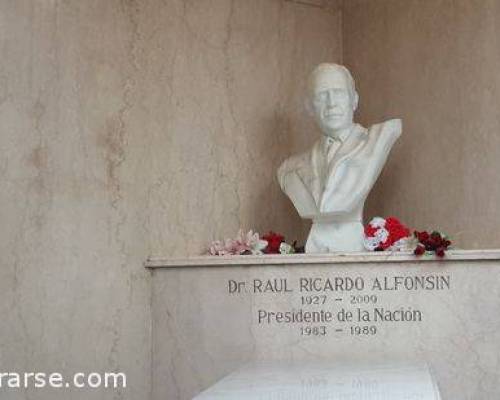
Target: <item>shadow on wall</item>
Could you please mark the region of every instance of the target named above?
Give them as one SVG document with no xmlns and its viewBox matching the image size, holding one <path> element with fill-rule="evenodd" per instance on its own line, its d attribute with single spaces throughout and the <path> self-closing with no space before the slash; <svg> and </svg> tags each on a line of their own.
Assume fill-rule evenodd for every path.
<svg viewBox="0 0 500 400">
<path fill-rule="evenodd" d="M 272 230 L 283 234 L 289 242 L 297 241 L 302 244 L 307 236 L 308 223 L 300 218 L 292 204 L 280 188 L 276 174 L 279 166 L 283 160 L 293 154 L 295 146 L 293 133 L 290 129 L 290 123 L 287 113 L 278 112 L 267 115 L 260 126 L 260 131 L 265 133 L 256 136 L 252 144 L 256 155 L 254 162 L 267 165 L 266 168 L 259 169 L 261 174 L 258 185 L 249 185 L 249 190 L 255 190 L 253 200 L 248 204 L 249 210 L 248 215 L 254 217 L 254 221 L 248 221 L 252 226 L 247 227 L 257 230 L 262 235 Z M 289 218 L 283 218 L 283 214 L 289 216 Z"/>
</svg>

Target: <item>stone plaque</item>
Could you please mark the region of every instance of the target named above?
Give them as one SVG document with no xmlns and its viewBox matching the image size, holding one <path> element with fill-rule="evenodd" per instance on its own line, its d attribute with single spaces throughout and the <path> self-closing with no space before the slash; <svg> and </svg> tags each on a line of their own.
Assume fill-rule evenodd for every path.
<svg viewBox="0 0 500 400">
<path fill-rule="evenodd" d="M 381 263 L 348 263 L 271 266 L 203 267 L 156 270 L 153 277 L 154 359 L 154 387 L 157 392 L 156 398 L 189 399 L 236 369 L 251 361 L 363 363 L 399 362 L 424 363 L 429 366 L 444 399 L 487 399 L 500 398 L 500 352 L 500 262 L 493 260 L 469 260 L 465 261 L 448 261 Z"/>
</svg>

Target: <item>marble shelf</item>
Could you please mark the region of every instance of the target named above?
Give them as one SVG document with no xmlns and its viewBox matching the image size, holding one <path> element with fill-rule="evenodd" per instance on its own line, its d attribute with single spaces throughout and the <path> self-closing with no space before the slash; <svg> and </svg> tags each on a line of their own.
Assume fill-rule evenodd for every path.
<svg viewBox="0 0 500 400">
<path fill-rule="evenodd" d="M 434 256 L 427 256 L 417 257 L 409 252 L 395 252 L 391 253 L 383 252 L 348 253 L 330 254 L 305 254 L 283 255 L 239 256 L 196 256 L 172 258 L 164 257 L 149 257 L 145 263 L 146 268 L 210 267 L 233 266 L 284 265 L 335 264 L 354 263 L 389 263 L 410 261 L 413 262 L 426 262 L 438 260 L 442 262 L 457 261 L 486 260 L 500 260 L 500 249 L 481 249 L 479 250 L 450 250 L 445 257 L 441 259 Z"/>
</svg>

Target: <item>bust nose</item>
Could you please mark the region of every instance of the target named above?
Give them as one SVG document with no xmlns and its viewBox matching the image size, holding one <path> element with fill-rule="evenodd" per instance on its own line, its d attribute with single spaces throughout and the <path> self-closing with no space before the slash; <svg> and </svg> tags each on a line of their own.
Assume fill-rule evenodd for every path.
<svg viewBox="0 0 500 400">
<path fill-rule="evenodd" d="M 326 101 L 327 106 L 331 107 L 335 106 L 335 103 L 334 98 L 335 98 L 334 94 L 332 90 L 328 90 L 327 92 Z"/>
</svg>

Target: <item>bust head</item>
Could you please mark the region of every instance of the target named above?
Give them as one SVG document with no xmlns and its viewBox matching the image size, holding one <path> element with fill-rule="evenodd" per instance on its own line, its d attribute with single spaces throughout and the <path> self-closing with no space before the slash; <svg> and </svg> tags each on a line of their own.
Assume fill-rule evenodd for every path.
<svg viewBox="0 0 500 400">
<path fill-rule="evenodd" d="M 343 66 L 331 63 L 322 63 L 314 69 L 309 80 L 309 87 L 310 105 L 315 118 L 323 133 L 329 136 L 336 136 L 336 132 L 350 127 L 353 123 L 353 116 L 358 104 L 358 95 L 355 89 L 354 81 L 349 71 Z"/>
</svg>

